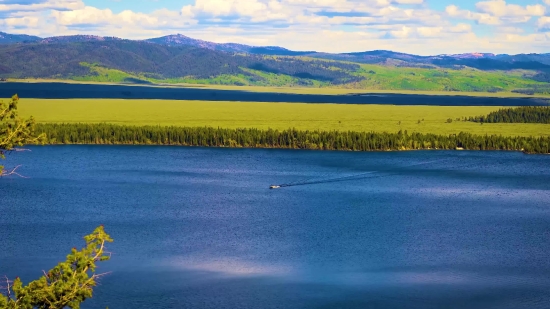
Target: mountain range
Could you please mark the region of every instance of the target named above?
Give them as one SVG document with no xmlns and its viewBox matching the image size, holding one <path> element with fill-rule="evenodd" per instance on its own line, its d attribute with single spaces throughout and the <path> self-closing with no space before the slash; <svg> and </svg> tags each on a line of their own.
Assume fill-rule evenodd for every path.
<svg viewBox="0 0 550 309">
<path fill-rule="evenodd" d="M 388 75 L 407 72 L 401 79 L 402 84 L 390 87 L 408 89 L 426 88 L 422 84 L 433 83 L 431 76 L 445 77 L 449 80 L 442 85 L 440 80 L 435 81 L 439 90 L 479 90 L 475 84 L 469 86 L 457 85 L 448 74 L 468 75 L 471 80 L 474 75 L 484 75 L 482 79 L 491 80 L 490 74 L 501 74 L 507 72 L 497 84 L 481 86 L 485 92 L 489 88 L 510 90 L 532 86 L 531 82 L 550 83 L 550 54 L 525 54 L 515 55 L 482 53 L 424 56 L 381 50 L 337 54 L 312 51 L 294 51 L 278 46 L 254 46 L 232 43 L 216 43 L 192 38 L 178 34 L 143 40 L 128 40 L 119 38 L 88 35 L 61 36 L 45 38 L 27 35 L 17 35 L 0 32 L 0 57 L 5 60 L 0 65 L 0 78 L 80 78 L 110 75 L 125 75 L 127 79 L 154 82 L 158 81 L 269 85 L 292 85 L 311 86 L 344 85 L 351 87 L 389 87 L 389 85 L 376 85 L 382 79 L 380 66 L 394 73 Z M 485 75 L 470 70 L 487 71 Z"/>
<path fill-rule="evenodd" d="M 550 67 L 550 53 L 542 54 L 520 54 L 516 55 L 485 53 L 476 53 L 450 54 L 427 56 L 421 56 L 384 50 L 377 50 L 361 52 L 343 53 L 326 53 L 314 51 L 294 51 L 278 46 L 255 46 L 233 43 L 216 43 L 193 38 L 180 34 L 142 40 L 134 40 L 169 46 L 190 46 L 226 52 L 284 56 L 305 56 L 338 60 L 353 61 L 364 63 L 381 63 L 388 59 L 394 59 L 412 63 L 443 65 L 456 65 L 479 66 L 479 69 L 514 69 L 520 66 L 529 69 L 545 68 Z M 45 44 L 64 43 L 114 41 L 124 41 L 124 39 L 113 37 L 106 37 L 90 35 L 57 36 L 53 37 L 43 38 L 35 36 L 11 34 L 0 32 L 0 44 L 25 43 L 40 43 Z M 510 63 L 507 65 L 497 65 L 496 62 Z M 543 67 L 536 67 L 537 64 L 543 64 Z"/>
</svg>

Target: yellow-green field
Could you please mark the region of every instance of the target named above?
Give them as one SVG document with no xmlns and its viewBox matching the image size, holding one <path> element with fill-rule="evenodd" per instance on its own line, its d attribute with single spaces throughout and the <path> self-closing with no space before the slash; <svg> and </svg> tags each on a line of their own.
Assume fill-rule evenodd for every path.
<svg viewBox="0 0 550 309">
<path fill-rule="evenodd" d="M 299 103 L 260 103 L 148 100 L 74 99 L 62 100 L 24 99 L 19 102 L 20 115 L 26 117 L 32 115 L 41 123 L 98 123 L 103 122 L 130 125 L 145 125 L 206 126 L 232 128 L 286 129 L 291 128 L 306 130 L 339 130 L 396 132 L 401 129 L 411 132 L 446 134 L 458 133 L 462 131 L 477 134 L 499 134 L 511 136 L 550 136 L 550 124 L 480 124 L 454 120 L 463 117 L 485 115 L 499 107 L 400 106 L 386 105 L 305 104 Z M 454 119 L 452 123 L 445 122 L 450 118 Z"/>
</svg>

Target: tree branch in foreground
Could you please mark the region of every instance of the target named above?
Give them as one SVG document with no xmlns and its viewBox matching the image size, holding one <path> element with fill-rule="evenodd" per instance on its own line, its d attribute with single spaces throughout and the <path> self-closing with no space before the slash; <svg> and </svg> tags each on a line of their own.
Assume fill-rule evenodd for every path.
<svg viewBox="0 0 550 309">
<path fill-rule="evenodd" d="M 5 177 L 9 176 L 14 175 L 18 176 L 22 178 L 29 178 L 27 177 L 22 175 L 16 172 L 16 170 L 22 165 L 18 165 L 10 171 L 6 171 L 5 169 L 0 170 L 0 177 Z"/>
<path fill-rule="evenodd" d="M 46 136 L 43 134 L 36 136 L 35 131 L 35 120 L 31 117 L 27 119 L 23 119 L 18 116 L 17 107 L 19 100 L 18 96 L 14 95 L 9 102 L 0 101 L 0 159 L 4 159 L 6 152 L 14 150 L 19 151 L 21 150 L 14 147 L 26 145 L 27 144 L 43 144 Z M 0 175 L 3 175 L 4 166 L 0 165 Z"/>
<path fill-rule="evenodd" d="M 16 278 L 12 283 L 6 277 L 7 292 L 0 296 L 0 308 L 15 309 L 31 309 L 35 308 L 54 309 L 62 309 L 68 307 L 74 309 L 80 308 L 80 304 L 88 298 L 92 297 L 93 288 L 97 285 L 98 279 L 109 273 L 96 273 L 97 267 L 96 263 L 110 260 L 111 253 L 105 250 L 105 244 L 114 240 L 105 232 L 102 225 L 94 230 L 92 234 L 85 236 L 86 246 L 80 250 L 73 248 L 65 261 L 60 263 L 48 272 L 43 271 L 44 275 L 40 278 L 24 286 L 20 278 Z"/>
</svg>

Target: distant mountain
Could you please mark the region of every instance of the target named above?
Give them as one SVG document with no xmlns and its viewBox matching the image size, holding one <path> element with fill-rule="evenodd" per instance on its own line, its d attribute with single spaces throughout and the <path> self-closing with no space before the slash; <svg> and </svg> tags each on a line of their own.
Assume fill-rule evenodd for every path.
<svg viewBox="0 0 550 309">
<path fill-rule="evenodd" d="M 461 54 L 450 54 L 440 55 L 443 57 L 447 57 L 459 59 L 472 59 L 487 58 L 491 58 L 496 56 L 495 54 L 491 53 L 465 53 Z"/>
<path fill-rule="evenodd" d="M 519 90 L 529 93 L 545 92 L 550 75 L 540 68 L 547 67 L 537 62 L 504 62 L 491 58 L 458 59 L 445 56 L 427 57 L 382 51 L 348 54 L 331 54 L 313 53 L 306 59 L 299 57 L 276 57 L 245 52 L 229 52 L 187 45 L 171 46 L 149 42 L 84 36 L 42 39 L 33 43 L 0 44 L 0 78 L 39 78 L 105 82 L 148 83 L 177 83 L 274 86 L 305 86 L 318 87 L 340 85 L 345 88 L 399 90 L 468 91 L 488 91 L 493 92 Z M 463 63 L 472 66 L 487 66 L 500 69 L 529 66 L 536 69 L 525 72 L 524 76 L 502 72 L 487 72 L 459 66 Z M 366 59 L 382 61 L 382 65 L 363 66 L 349 61 L 350 57 L 355 57 L 355 63 Z M 348 61 L 312 59 L 312 57 L 339 57 Z M 267 47 L 265 52 L 284 52 L 284 49 Z M 442 61 L 439 67 L 431 63 Z M 428 69 L 410 69 L 424 66 Z"/>
<path fill-rule="evenodd" d="M 344 55 L 360 57 L 367 57 L 369 56 L 374 57 L 391 58 L 407 60 L 415 59 L 419 59 L 426 58 L 425 56 L 419 56 L 410 54 L 395 52 L 387 50 L 374 50 L 372 51 L 345 53 L 339 55 Z"/>
<path fill-rule="evenodd" d="M 0 31 L 0 44 L 25 43 L 36 43 L 51 44 L 84 42 L 101 41 L 109 41 L 124 40 L 119 38 L 113 37 L 106 37 L 91 35 L 81 35 L 63 36 L 59 36 L 44 38 L 39 37 L 35 36 L 25 35 L 8 34 Z"/>
<path fill-rule="evenodd" d="M 512 70 L 516 69 L 535 70 L 550 71 L 550 54 L 526 54 L 514 55 L 486 53 L 475 53 L 449 54 L 429 56 L 422 56 L 385 50 L 333 54 L 313 51 L 295 51 L 277 46 L 255 46 L 233 43 L 217 43 L 191 38 L 182 34 L 171 35 L 134 42 L 140 42 L 172 47 L 183 47 L 188 46 L 230 53 L 261 55 L 290 56 L 306 56 L 314 58 L 401 67 L 410 67 L 431 68 L 436 67 L 455 68 L 470 67 L 482 70 Z M 59 36 L 46 38 L 41 38 L 32 36 L 8 34 L 0 32 L 0 44 L 25 43 L 59 44 L 93 42 L 124 41 L 133 41 L 114 37 L 105 37 L 90 35 Z"/>
<path fill-rule="evenodd" d="M 24 42 L 33 42 L 41 40 L 42 38 L 36 36 L 24 35 L 10 34 L 2 32 L 0 32 L 0 44 L 8 44 Z"/>
<path fill-rule="evenodd" d="M 311 54 L 310 57 L 321 58 L 372 64 L 388 65 L 402 67 L 441 67 L 453 69 L 458 69 L 468 67 L 486 71 L 495 70 L 514 70 L 518 69 L 531 70 L 543 70 L 545 71 L 550 69 L 550 54 L 543 54 L 497 55 L 489 53 L 475 53 L 448 55 L 421 56 L 389 51 L 369 51 L 367 52 L 337 54 Z"/>
<path fill-rule="evenodd" d="M 322 53 L 318 53 L 310 55 L 312 57 L 329 59 L 364 63 L 371 64 L 382 64 L 410 66 L 418 67 L 429 63 L 428 59 L 429 57 L 420 56 L 384 50 L 376 50 L 372 51 L 358 52 L 336 54 Z"/>
<path fill-rule="evenodd" d="M 253 83 L 270 85 L 268 79 L 274 76 L 283 76 L 287 83 L 299 85 L 313 85 L 321 83 L 332 84 L 341 84 L 362 81 L 363 77 L 357 76 L 351 73 L 359 69 L 359 65 L 346 63 L 331 63 L 321 60 L 314 61 L 295 58 L 274 59 L 260 55 L 228 53 L 220 51 L 190 46 L 170 46 L 141 41 L 88 38 L 80 35 L 75 42 L 74 37 L 60 40 L 46 39 L 35 43 L 4 45 L 0 45 L 0 59 L 4 59 L 0 66 L 0 77 L 17 78 L 78 78 L 87 77 L 108 78 L 105 74 L 115 73 L 120 75 L 124 73 L 135 78 L 162 80 L 175 78 L 185 80 L 204 80 L 218 78 L 220 83 L 237 84 Z"/>
<path fill-rule="evenodd" d="M 40 43 L 47 44 L 57 44 L 83 42 L 92 42 L 96 41 L 100 42 L 109 41 L 119 41 L 124 40 L 116 37 L 106 37 L 90 35 L 74 35 L 70 36 L 60 36 L 44 38 L 39 40 Z"/>
<path fill-rule="evenodd" d="M 147 42 L 153 43 L 161 45 L 174 46 L 191 46 L 215 50 L 237 52 L 247 52 L 250 47 L 246 45 L 230 43 L 224 44 L 220 44 L 191 38 L 181 34 L 177 34 L 175 35 L 171 35 L 155 38 L 144 40 Z"/>
<path fill-rule="evenodd" d="M 495 59 L 503 61 L 514 62 L 539 62 L 546 65 L 550 65 L 550 53 L 540 54 L 531 53 L 531 54 L 506 55 L 499 55 L 495 56 Z"/>
<path fill-rule="evenodd" d="M 312 51 L 294 51 L 278 46 L 254 46 L 232 43 L 215 43 L 191 38 L 181 34 L 177 34 L 145 40 L 152 43 L 171 46 L 192 46 L 227 52 L 255 54 L 262 55 L 297 56 L 306 56 L 316 58 L 374 64 L 411 67 L 423 67 L 427 68 L 436 66 L 451 67 L 462 67 L 467 66 L 482 70 L 502 70 L 523 69 L 534 70 L 550 68 L 550 54 L 512 55 L 496 55 L 492 53 L 474 53 L 452 54 L 429 56 L 422 56 L 383 50 L 335 54 Z"/>
<path fill-rule="evenodd" d="M 528 59 L 521 59 L 525 61 L 516 61 L 513 57 L 510 56 L 497 59 L 493 58 L 457 58 L 447 57 L 439 59 L 435 59 L 431 60 L 431 63 L 441 67 L 469 67 L 484 70 L 515 70 L 519 69 L 528 70 L 543 70 L 550 69 L 550 65 L 537 61 L 532 61 Z M 550 61 L 549 57 L 548 61 Z"/>
<path fill-rule="evenodd" d="M 425 56 L 382 50 L 335 54 L 310 51 L 294 51 L 278 46 L 254 46 L 232 43 L 216 43 L 195 39 L 179 34 L 144 40 L 128 40 L 119 38 L 88 35 L 60 36 L 46 38 L 0 33 L 0 78 L 50 78 L 104 81 L 160 82 L 169 80 L 173 82 L 276 86 L 312 86 L 345 85 L 352 88 L 371 87 L 375 89 L 386 89 L 394 87 L 406 89 L 465 91 L 496 91 L 511 90 L 537 83 L 537 87 L 550 84 L 550 54 L 499 55 L 488 53 L 473 53 Z M 509 70 L 526 70 L 520 73 L 508 74 Z M 371 64 L 379 67 L 361 67 L 360 64 Z M 410 68 L 428 69 L 423 71 L 411 71 Z M 485 71 L 500 71 L 479 73 L 474 69 Z M 458 74 L 464 77 L 461 81 L 457 81 Z M 296 56 L 308 56 L 307 60 Z M 454 74 L 449 74 L 448 70 L 454 70 Z M 268 57 L 273 55 L 286 57 Z"/>
<path fill-rule="evenodd" d="M 276 46 L 252 46 L 234 43 L 217 43 L 191 38 L 181 34 L 177 34 L 175 35 L 170 35 L 157 38 L 147 39 L 145 41 L 157 44 L 172 46 L 191 46 L 227 52 L 246 53 L 254 54 L 277 55 L 293 56 L 317 53 L 313 51 L 309 52 L 299 52 L 288 50 L 288 49 Z"/>
</svg>

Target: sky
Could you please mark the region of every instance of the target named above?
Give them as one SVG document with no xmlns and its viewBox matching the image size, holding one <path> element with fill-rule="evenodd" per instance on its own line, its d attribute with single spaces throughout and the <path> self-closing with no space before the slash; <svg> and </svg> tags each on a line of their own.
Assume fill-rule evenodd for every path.
<svg viewBox="0 0 550 309">
<path fill-rule="evenodd" d="M 325 52 L 352 52 L 372 50 L 388 50 L 425 55 L 466 53 L 473 52 L 502 53 L 550 53 L 550 0 L 307 0 L 62 0 L 0 0 L 0 32 L 35 35 L 43 37 L 80 34 L 112 36 L 128 39 L 143 39 L 173 34 L 182 34 L 193 38 L 222 43 L 229 42 L 260 46 L 282 46 L 297 51 L 310 50 Z"/>
</svg>

